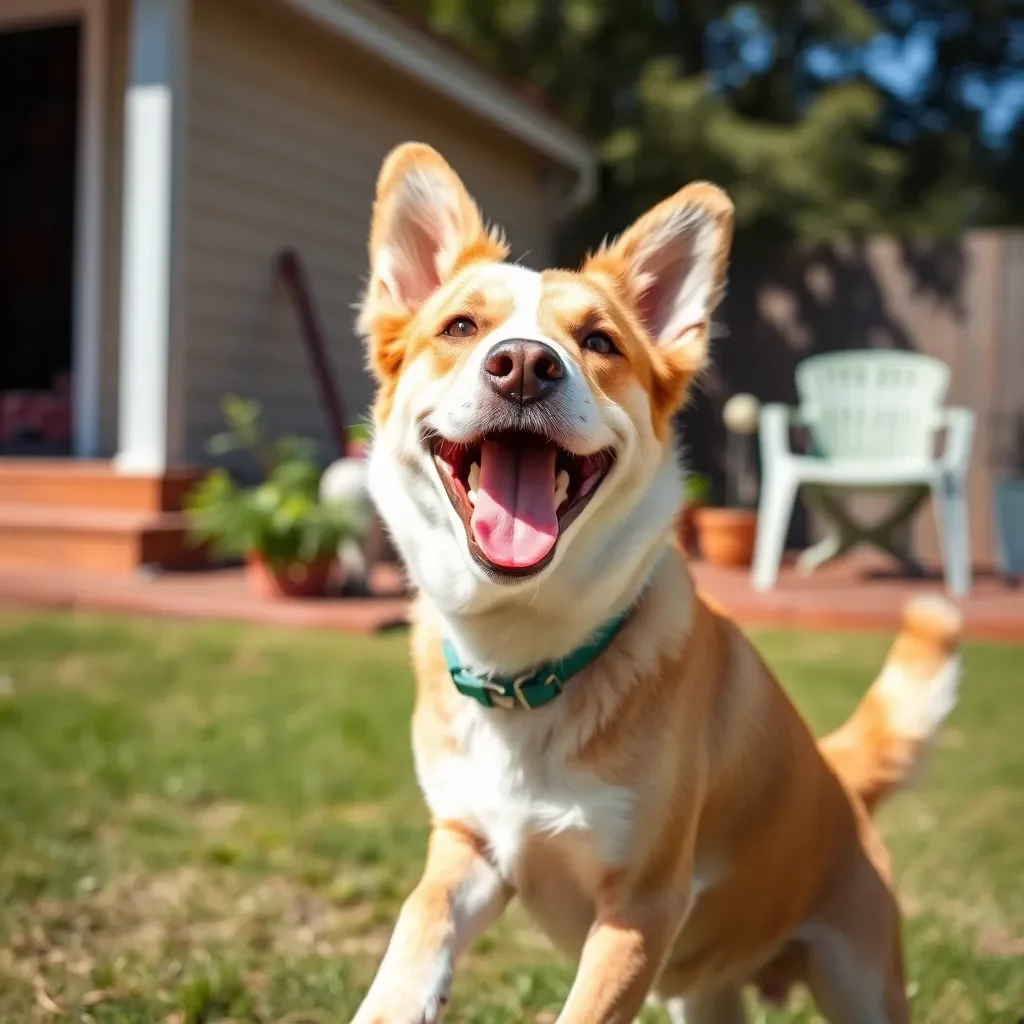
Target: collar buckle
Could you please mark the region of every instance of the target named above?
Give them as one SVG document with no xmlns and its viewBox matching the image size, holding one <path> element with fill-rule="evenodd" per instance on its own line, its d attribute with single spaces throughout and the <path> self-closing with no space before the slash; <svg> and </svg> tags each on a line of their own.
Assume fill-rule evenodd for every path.
<svg viewBox="0 0 1024 1024">
<path fill-rule="evenodd" d="M 507 710 L 512 710 L 516 705 L 514 700 L 507 695 L 505 686 L 486 678 L 481 678 L 480 682 L 483 688 L 488 694 L 491 705 Z M 518 679 L 515 684 L 515 695 L 529 709 L 529 705 L 523 701 L 520 689 L 518 689 Z"/>
<path fill-rule="evenodd" d="M 527 710 L 533 710 L 533 706 L 527 699 L 523 691 L 523 687 L 531 682 L 533 675 L 523 675 L 513 680 L 512 688 L 516 698 L 521 706 Z"/>
</svg>

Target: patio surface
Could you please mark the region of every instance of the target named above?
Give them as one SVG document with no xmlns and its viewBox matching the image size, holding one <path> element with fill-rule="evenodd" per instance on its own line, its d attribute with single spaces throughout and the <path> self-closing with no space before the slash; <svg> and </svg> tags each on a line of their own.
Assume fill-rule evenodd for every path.
<svg viewBox="0 0 1024 1024">
<path fill-rule="evenodd" d="M 183 618 L 235 620 L 261 624 L 333 629 L 359 633 L 371 633 L 407 623 L 408 604 L 397 572 L 387 571 L 377 574 L 374 596 L 267 601 L 254 597 L 249 591 L 243 568 L 229 568 L 204 571 L 168 572 L 153 576 L 119 577 L 41 570 L 0 570 L 0 606 L 8 606 L 132 613 Z"/>
<path fill-rule="evenodd" d="M 380 566 L 373 580 L 374 596 L 267 602 L 250 595 L 241 569 L 167 573 L 153 577 L 115 578 L 55 571 L 0 571 L 0 606 L 123 612 L 186 618 L 210 618 L 370 633 L 406 623 L 408 606 L 399 572 L 392 566 Z M 728 609 L 740 623 L 815 629 L 896 629 L 904 601 L 918 592 L 943 592 L 938 579 L 913 580 L 894 574 L 891 563 L 871 557 L 852 557 L 822 568 L 811 576 L 801 576 L 790 566 L 785 566 L 776 589 L 764 595 L 751 590 L 747 571 L 717 568 L 698 561 L 691 566 L 699 586 Z M 970 597 L 964 604 L 966 634 L 973 638 L 1024 642 L 1024 589 L 1015 589 L 991 575 L 979 574 Z"/>
<path fill-rule="evenodd" d="M 782 570 L 777 587 L 768 593 L 757 593 L 750 587 L 748 571 L 718 568 L 698 561 L 692 567 L 699 586 L 725 606 L 740 623 L 748 625 L 789 626 L 812 629 L 864 629 L 893 630 L 898 627 L 903 606 L 910 597 L 923 593 L 945 594 L 944 587 L 937 575 L 919 579 L 905 577 L 885 556 L 851 555 L 806 576 L 796 571 L 790 559 Z M 990 572 L 977 571 L 970 596 L 960 604 L 964 614 L 965 634 L 970 638 L 1024 642 L 1024 589 L 1011 586 Z"/>
</svg>

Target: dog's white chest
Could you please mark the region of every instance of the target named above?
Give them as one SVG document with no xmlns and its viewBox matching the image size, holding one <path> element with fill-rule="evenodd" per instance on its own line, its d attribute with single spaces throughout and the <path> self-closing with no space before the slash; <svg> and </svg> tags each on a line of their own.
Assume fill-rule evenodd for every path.
<svg viewBox="0 0 1024 1024">
<path fill-rule="evenodd" d="M 569 765 L 571 738 L 556 727 L 553 710 L 495 715 L 468 703 L 451 727 L 458 752 L 428 759 L 417 757 L 419 779 L 429 806 L 435 817 L 460 822 L 486 840 L 501 872 L 511 879 L 527 842 L 570 832 L 585 835 L 597 860 L 610 866 L 622 863 L 627 856 L 632 820 L 633 798 L 629 790 L 608 784 L 592 773 Z"/>
</svg>

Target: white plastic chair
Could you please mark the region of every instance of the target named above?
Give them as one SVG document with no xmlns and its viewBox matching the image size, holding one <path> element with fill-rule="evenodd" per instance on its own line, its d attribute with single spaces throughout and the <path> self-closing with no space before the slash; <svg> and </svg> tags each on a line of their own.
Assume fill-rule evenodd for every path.
<svg viewBox="0 0 1024 1024">
<path fill-rule="evenodd" d="M 807 572 L 865 541 L 879 546 L 912 568 L 919 568 L 901 540 L 905 526 L 930 493 L 935 507 L 947 589 L 954 595 L 965 595 L 971 588 L 971 566 L 965 488 L 974 428 L 974 414 L 968 409 L 943 407 L 949 383 L 949 368 L 937 359 L 913 353 L 865 350 L 835 353 L 807 358 L 795 370 L 799 409 L 768 403 L 759 414 L 762 475 L 757 538 L 752 576 L 755 589 L 765 591 L 775 586 L 796 493 L 803 486 L 806 499 L 829 521 L 826 538 L 802 554 L 799 567 Z M 839 495 L 851 489 L 889 492 L 903 496 L 889 516 L 869 526 L 854 521 Z M 811 444 L 807 455 L 791 451 L 790 427 L 806 427 Z M 945 433 L 943 452 L 936 454 L 938 434 Z"/>
</svg>

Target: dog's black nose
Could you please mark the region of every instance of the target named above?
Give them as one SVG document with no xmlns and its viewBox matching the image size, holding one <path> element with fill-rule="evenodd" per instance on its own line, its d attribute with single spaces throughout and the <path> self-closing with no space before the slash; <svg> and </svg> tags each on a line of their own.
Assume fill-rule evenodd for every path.
<svg viewBox="0 0 1024 1024">
<path fill-rule="evenodd" d="M 542 342 L 522 339 L 512 339 L 497 344 L 488 354 L 483 365 L 483 373 L 488 382 L 497 393 L 510 400 L 524 404 L 542 399 L 550 395 L 557 387 L 564 374 L 564 365 L 557 352 L 550 346 Z"/>
</svg>

